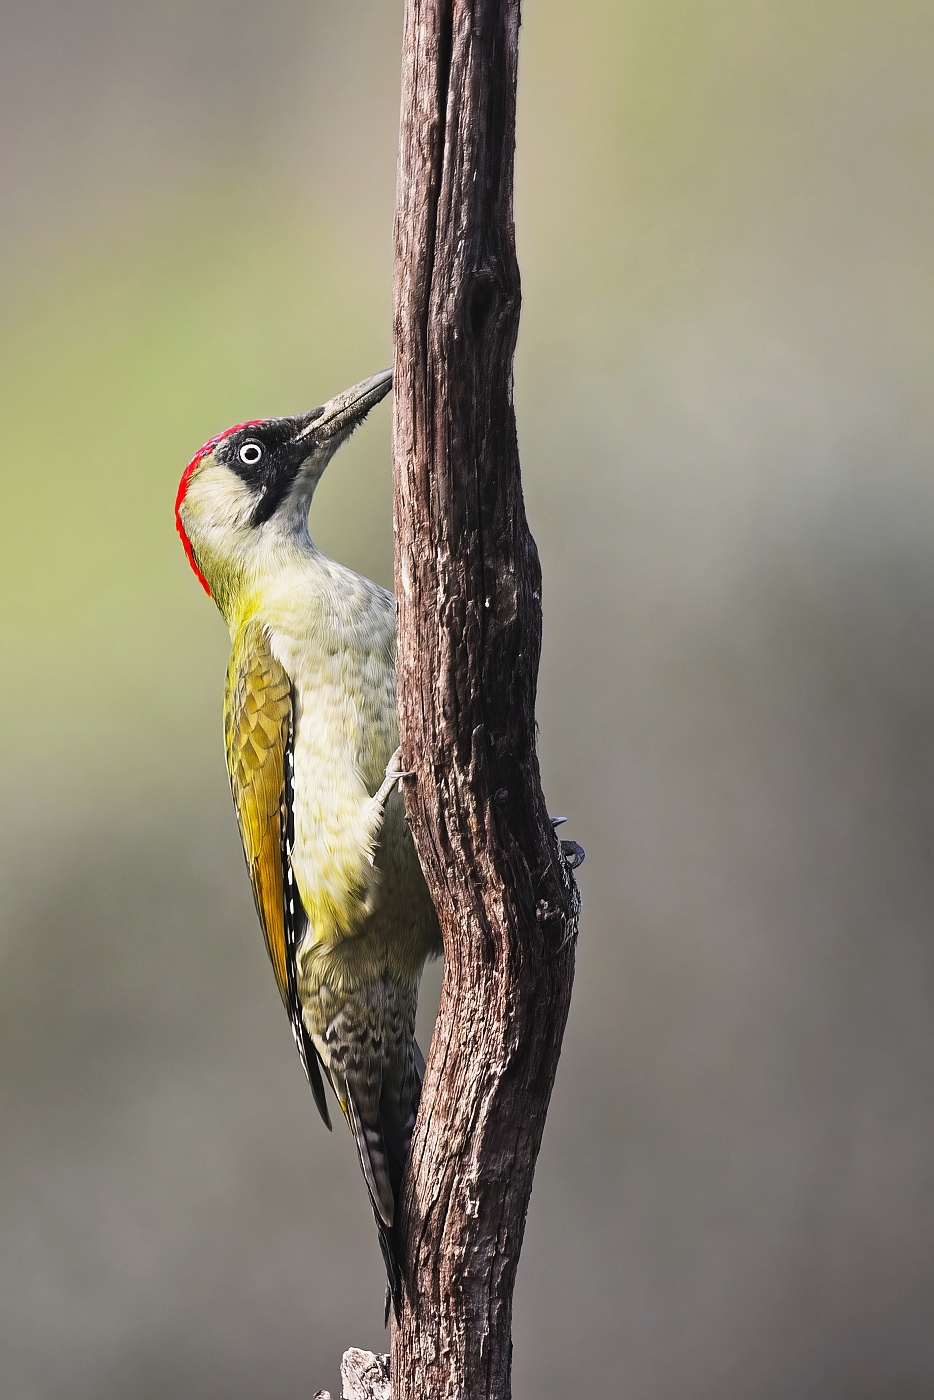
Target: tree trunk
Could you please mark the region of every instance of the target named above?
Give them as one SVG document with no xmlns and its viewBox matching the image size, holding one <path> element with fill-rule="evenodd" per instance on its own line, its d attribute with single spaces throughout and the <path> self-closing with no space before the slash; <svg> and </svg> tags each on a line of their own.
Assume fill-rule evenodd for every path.
<svg viewBox="0 0 934 1400">
<path fill-rule="evenodd" d="M 394 280 L 395 388 L 394 449 L 399 705 L 405 766 L 417 775 L 405 785 L 409 820 L 442 928 L 445 952 L 444 986 L 401 1203 L 405 1305 L 392 1333 L 392 1390 L 395 1400 L 502 1400 L 510 1394 L 512 1296 L 532 1180 L 570 1001 L 577 914 L 577 894 L 543 802 L 536 754 L 534 708 L 541 635 L 540 567 L 524 513 L 512 396 L 512 367 L 520 302 L 512 208 L 519 3 L 515 0 L 406 0 Z"/>
</svg>

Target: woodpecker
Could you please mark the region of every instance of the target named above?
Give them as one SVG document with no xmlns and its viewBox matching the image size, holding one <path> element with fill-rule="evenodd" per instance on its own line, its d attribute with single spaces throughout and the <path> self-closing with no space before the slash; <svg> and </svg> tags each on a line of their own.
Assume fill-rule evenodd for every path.
<svg viewBox="0 0 934 1400">
<path fill-rule="evenodd" d="M 395 1218 L 402 1172 L 409 1148 L 424 1064 L 413 1033 L 418 985 L 426 958 L 440 951 L 440 932 L 403 812 L 395 695 L 395 605 L 392 593 L 325 556 L 312 541 L 307 520 L 314 490 L 333 454 L 391 388 L 390 370 L 362 382 L 305 415 L 244 422 L 213 438 L 195 455 L 182 476 L 176 502 L 176 525 L 192 569 L 228 624 L 232 646 L 225 693 L 224 722 L 229 780 L 259 920 L 281 997 L 317 1107 L 327 1127 L 331 1126 L 324 1081 L 328 1082 L 352 1131 L 378 1227 L 392 1297 L 398 1312 L 400 1293 Z"/>
</svg>

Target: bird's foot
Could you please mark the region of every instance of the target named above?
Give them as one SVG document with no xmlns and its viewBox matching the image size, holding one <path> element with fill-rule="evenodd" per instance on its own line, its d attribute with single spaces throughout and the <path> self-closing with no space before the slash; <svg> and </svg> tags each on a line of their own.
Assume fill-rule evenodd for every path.
<svg viewBox="0 0 934 1400">
<path fill-rule="evenodd" d="M 400 745 L 393 753 L 386 768 L 383 782 L 372 800 L 380 809 L 384 807 L 394 789 L 398 784 L 400 792 L 403 779 L 414 777 L 414 771 L 401 769 L 400 765 L 402 760 L 402 746 Z"/>
<path fill-rule="evenodd" d="M 576 841 L 560 840 L 560 845 L 564 859 L 570 869 L 576 869 L 582 864 L 585 858 L 585 853 L 583 849 Z M 551 823 L 553 829 L 558 827 L 567 821 L 566 817 L 561 816 L 552 818 Z"/>
</svg>

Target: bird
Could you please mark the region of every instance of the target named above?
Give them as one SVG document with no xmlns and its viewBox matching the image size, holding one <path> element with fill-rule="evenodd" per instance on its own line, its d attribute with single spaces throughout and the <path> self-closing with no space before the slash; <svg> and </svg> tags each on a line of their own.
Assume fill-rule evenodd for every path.
<svg viewBox="0 0 934 1400">
<path fill-rule="evenodd" d="M 329 1129 L 327 1083 L 352 1131 L 379 1234 L 392 1302 L 398 1317 L 401 1300 L 400 1249 L 397 1226 L 399 1194 L 419 1100 L 424 1061 L 414 1036 L 418 987 L 425 961 L 441 951 L 440 930 L 407 823 L 400 788 L 406 777 L 398 740 L 395 675 L 396 611 L 392 593 L 326 556 L 312 541 L 308 518 L 314 490 L 333 455 L 392 386 L 391 370 L 358 383 L 309 413 L 240 423 L 210 439 L 194 456 L 181 477 L 176 500 L 176 524 L 189 564 L 228 625 L 232 643 L 224 701 L 224 732 L 230 786 L 260 924 L 280 994 L 316 1105 Z"/>
</svg>

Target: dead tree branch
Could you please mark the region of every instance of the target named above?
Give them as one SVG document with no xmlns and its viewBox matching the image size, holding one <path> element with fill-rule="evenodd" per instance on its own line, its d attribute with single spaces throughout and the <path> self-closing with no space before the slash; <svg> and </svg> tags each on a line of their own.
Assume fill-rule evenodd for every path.
<svg viewBox="0 0 934 1400">
<path fill-rule="evenodd" d="M 394 443 L 399 705 L 405 762 L 418 776 L 406 785 L 408 816 L 445 938 L 445 982 L 401 1204 L 406 1304 L 391 1341 L 394 1400 L 502 1400 L 510 1394 L 512 1295 L 530 1193 L 571 995 L 578 898 L 542 797 L 535 745 L 534 709 L 541 636 L 540 567 L 523 508 L 512 392 L 512 369 L 520 302 L 512 207 L 519 0 L 406 0 L 394 280 L 395 388 Z"/>
</svg>

